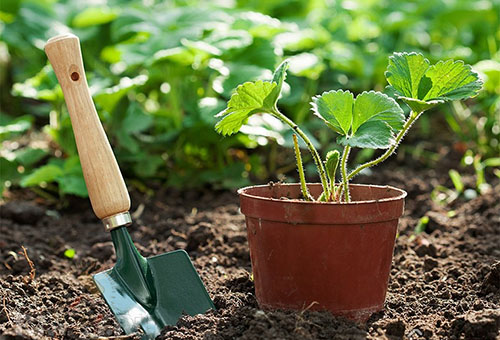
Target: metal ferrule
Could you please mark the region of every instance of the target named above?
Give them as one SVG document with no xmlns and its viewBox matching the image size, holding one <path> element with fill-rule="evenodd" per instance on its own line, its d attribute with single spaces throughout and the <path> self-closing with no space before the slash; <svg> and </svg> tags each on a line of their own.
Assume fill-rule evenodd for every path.
<svg viewBox="0 0 500 340">
<path fill-rule="evenodd" d="M 102 221 L 107 231 L 110 231 L 116 228 L 123 226 L 127 226 L 131 224 L 132 220 L 129 212 L 124 212 L 102 219 Z"/>
</svg>

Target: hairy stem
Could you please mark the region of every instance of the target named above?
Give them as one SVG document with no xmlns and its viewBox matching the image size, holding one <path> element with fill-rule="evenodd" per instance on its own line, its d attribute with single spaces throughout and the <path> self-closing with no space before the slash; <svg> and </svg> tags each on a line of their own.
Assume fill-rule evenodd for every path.
<svg viewBox="0 0 500 340">
<path fill-rule="evenodd" d="M 335 200 L 336 202 L 340 202 L 341 198 L 342 188 L 343 190 L 343 185 L 344 184 L 340 183 L 337 188 L 336 192 L 335 193 Z"/>
<path fill-rule="evenodd" d="M 297 167 L 299 174 L 300 181 L 302 194 L 303 196 L 306 201 L 312 201 L 313 199 L 311 195 L 309 194 L 308 189 L 306 183 L 305 177 L 302 160 L 297 138 L 296 134 L 293 134 L 293 139 L 295 152 Z"/>
<path fill-rule="evenodd" d="M 418 118 L 422 112 L 418 113 L 411 111 L 409 117 L 405 123 L 402 129 L 398 134 L 393 145 L 382 155 L 374 160 L 363 164 L 359 166 L 354 170 L 347 176 L 347 180 L 351 179 L 355 176 L 361 171 L 365 169 L 376 165 L 382 162 L 392 155 L 399 145 L 404 136 L 409 129 L 412 125 Z"/>
<path fill-rule="evenodd" d="M 331 179 L 330 180 L 330 195 L 331 195 L 329 199 L 328 200 L 328 201 L 333 200 L 331 201 L 335 200 L 335 178 Z"/>
<path fill-rule="evenodd" d="M 343 151 L 341 162 L 342 186 L 343 185 L 344 196 L 345 202 L 350 202 L 350 198 L 348 182 L 347 169 L 346 170 L 348 156 L 350 151 L 350 146 L 346 145 Z"/>
<path fill-rule="evenodd" d="M 275 108 L 271 113 L 276 117 L 288 125 L 300 136 L 307 146 L 313 158 L 319 173 L 323 190 L 325 193 L 326 197 L 330 197 L 330 195 L 326 173 L 323 163 L 320 156 L 318 152 L 310 140 L 304 132 L 290 119 Z"/>
</svg>

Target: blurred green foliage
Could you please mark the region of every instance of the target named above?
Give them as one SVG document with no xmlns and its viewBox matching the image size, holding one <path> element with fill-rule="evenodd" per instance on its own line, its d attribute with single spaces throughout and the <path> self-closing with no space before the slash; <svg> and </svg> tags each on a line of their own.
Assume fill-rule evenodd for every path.
<svg viewBox="0 0 500 340">
<path fill-rule="evenodd" d="M 485 90 L 466 106 L 456 103 L 442 110 L 450 131 L 468 148 L 485 159 L 498 154 L 500 135 L 500 1 L 442 0 L 424 1 L 370 0 L 351 1 L 221 0 L 210 2 L 198 0 L 159 1 L 149 0 L 105 0 L 96 2 L 41 0 L 2 0 L 0 4 L 0 139 L 2 146 L 1 157 L 0 192 L 5 185 L 40 186 L 59 195 L 69 194 L 86 195 L 69 119 L 59 85 L 43 51 L 44 42 L 56 34 L 72 32 L 80 37 L 88 81 L 99 113 L 125 176 L 140 181 L 157 180 L 173 186 L 197 186 L 209 183 L 218 187 L 234 187 L 246 184 L 251 176 L 263 179 L 276 170 L 274 156 L 277 144 L 292 146 L 291 134 L 276 134 L 278 122 L 257 116 L 245 127 L 250 134 L 223 138 L 213 130 L 214 115 L 223 108 L 233 89 L 241 82 L 254 79 L 269 79 L 274 68 L 285 57 L 291 58 L 287 90 L 281 101 L 282 109 L 296 121 L 311 126 L 308 98 L 325 90 L 344 88 L 357 93 L 369 89 L 383 90 L 386 84 L 383 72 L 387 65 L 387 57 L 394 51 L 419 51 L 430 57 L 432 63 L 439 59 L 461 59 L 475 67 L 485 81 Z M 420 130 L 426 138 L 436 133 L 431 122 L 437 115 L 431 112 Z M 313 140 L 320 146 L 333 143 L 321 131 Z"/>
</svg>

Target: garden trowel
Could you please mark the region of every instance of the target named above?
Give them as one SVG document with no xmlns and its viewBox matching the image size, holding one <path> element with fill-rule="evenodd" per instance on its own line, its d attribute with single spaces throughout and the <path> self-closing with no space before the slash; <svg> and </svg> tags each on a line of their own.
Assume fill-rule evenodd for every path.
<svg viewBox="0 0 500 340">
<path fill-rule="evenodd" d="M 175 324 L 183 312 L 192 315 L 203 313 L 215 308 L 202 282 L 185 251 L 179 250 L 148 258 L 142 257 L 134 246 L 126 227 L 131 224 L 130 207 L 130 199 L 119 168 L 93 103 L 85 76 L 79 41 L 72 33 L 51 38 L 45 46 L 45 51 L 53 67 L 64 94 L 71 120 L 85 180 L 93 209 L 110 233 L 116 252 L 117 262 L 113 268 L 95 275 L 94 279 L 103 296 L 122 327 L 127 334 L 136 332 L 143 333 L 143 339 L 152 339 L 159 335 L 163 326 Z"/>
</svg>

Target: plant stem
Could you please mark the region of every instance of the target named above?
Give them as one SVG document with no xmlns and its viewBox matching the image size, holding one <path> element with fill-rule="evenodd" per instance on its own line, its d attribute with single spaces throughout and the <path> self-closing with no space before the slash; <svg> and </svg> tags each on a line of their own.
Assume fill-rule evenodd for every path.
<svg viewBox="0 0 500 340">
<path fill-rule="evenodd" d="M 331 201 L 335 200 L 335 182 L 334 178 L 330 180 L 330 193 L 331 197 L 328 200 L 328 201 L 333 200 Z"/>
<path fill-rule="evenodd" d="M 335 198 L 336 202 L 340 202 L 341 196 L 343 185 L 342 183 L 339 183 L 338 187 L 335 193 Z"/>
<path fill-rule="evenodd" d="M 348 178 L 347 174 L 346 165 L 348 157 L 350 150 L 350 146 L 346 145 L 343 151 L 341 162 L 341 170 L 344 194 L 345 202 L 350 202 L 350 197 L 348 183 Z"/>
<path fill-rule="evenodd" d="M 293 121 L 283 114 L 275 107 L 270 113 L 288 125 L 300 136 L 307 146 L 313 158 L 319 174 L 320 176 L 322 186 L 325 193 L 326 197 L 330 197 L 328 182 L 325 169 L 323 163 L 319 154 L 308 137 Z"/>
<path fill-rule="evenodd" d="M 309 194 L 305 179 L 304 171 L 303 166 L 301 155 L 298 143 L 297 135 L 293 133 L 293 139 L 295 152 L 297 167 L 299 174 L 300 181 L 302 194 L 305 200 L 308 201 L 312 201 L 313 199 L 311 195 Z"/>
<path fill-rule="evenodd" d="M 347 176 L 347 180 L 351 179 L 361 171 L 365 169 L 373 166 L 378 164 L 382 162 L 392 155 L 399 145 L 404 136 L 409 129 L 412 125 L 418 118 L 422 112 L 418 113 L 411 111 L 409 117 L 405 123 L 402 129 L 396 137 L 394 144 L 382 155 L 376 159 L 369 162 L 363 164 L 359 166 L 354 170 Z"/>
</svg>

